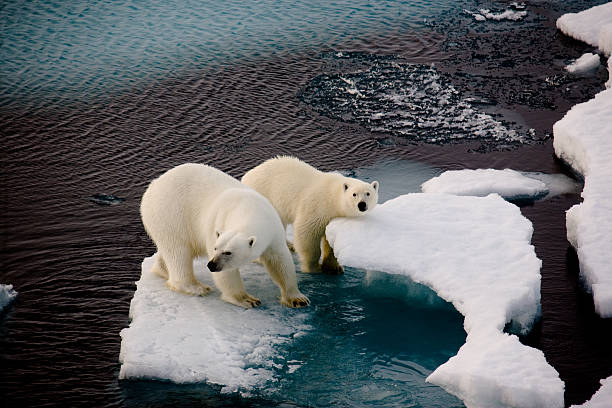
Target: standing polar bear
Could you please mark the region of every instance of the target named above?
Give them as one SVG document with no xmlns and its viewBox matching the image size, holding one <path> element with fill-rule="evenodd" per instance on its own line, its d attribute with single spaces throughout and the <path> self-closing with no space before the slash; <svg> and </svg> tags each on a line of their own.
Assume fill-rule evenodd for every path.
<svg viewBox="0 0 612 408">
<path fill-rule="evenodd" d="M 299 291 L 292 257 L 286 245 L 283 226 L 279 217 L 268 201 L 258 193 L 227 174 L 209 166 L 189 163 L 175 167 L 151 182 L 143 196 L 140 209 L 143 223 L 147 232 L 157 247 L 158 255 L 152 270 L 159 275 L 167 279 L 166 284 L 171 290 L 192 295 L 205 295 L 211 288 L 196 280 L 193 271 L 193 258 L 204 255 L 209 257 L 208 267 L 212 273 L 213 281 L 222 294 L 221 298 L 226 301 L 247 308 L 259 305 L 261 301 L 246 292 L 238 268 L 258 258 L 262 261 L 271 277 L 281 290 L 281 303 L 290 307 L 301 307 L 309 304 L 309 299 Z"/>
<path fill-rule="evenodd" d="M 332 274 L 340 274 L 344 271 L 339 264 L 325 236 L 325 228 L 333 218 L 359 216 L 374 208 L 377 204 L 379 183 L 375 180 L 371 184 L 336 173 L 322 172 L 295 157 L 280 157 L 270 159 L 249 171 L 242 177 L 242 182 L 268 198 L 280 216 L 283 225 L 294 224 L 294 247 L 300 259 L 302 271 L 310 273 L 324 272 Z M 321 244 L 323 248 L 323 258 L 320 266 Z"/>
</svg>

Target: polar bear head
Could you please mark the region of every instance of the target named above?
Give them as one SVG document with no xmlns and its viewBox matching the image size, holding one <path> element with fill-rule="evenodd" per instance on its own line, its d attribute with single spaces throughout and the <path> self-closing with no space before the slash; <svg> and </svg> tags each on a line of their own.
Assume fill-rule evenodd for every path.
<svg viewBox="0 0 612 408">
<path fill-rule="evenodd" d="M 255 252 L 255 248 L 256 236 L 247 236 L 240 232 L 230 232 L 232 231 L 223 232 L 215 231 L 216 239 L 213 250 L 213 255 L 207 265 L 208 269 L 212 272 L 218 272 L 224 270 L 235 269 L 258 258 L 260 254 Z"/>
<path fill-rule="evenodd" d="M 343 180 L 342 191 L 342 197 L 341 204 L 344 216 L 357 216 L 362 215 L 375 207 L 378 201 L 378 191 L 379 185 L 378 181 L 374 181 L 371 183 L 367 183 L 356 179 L 346 178 Z"/>
</svg>

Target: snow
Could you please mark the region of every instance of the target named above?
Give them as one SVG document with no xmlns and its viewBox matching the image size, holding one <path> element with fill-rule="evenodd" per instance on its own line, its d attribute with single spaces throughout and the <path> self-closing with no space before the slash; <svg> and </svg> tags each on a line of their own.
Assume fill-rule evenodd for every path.
<svg viewBox="0 0 612 408">
<path fill-rule="evenodd" d="M 575 106 L 559 121 L 553 125 L 554 140 L 553 144 L 556 155 L 563 160 L 584 177 L 583 202 L 572 207 L 567 213 L 566 218 L 567 238 L 576 250 L 580 261 L 580 270 L 586 285 L 593 293 L 596 312 L 603 317 L 612 317 L 612 269 L 610 265 L 612 250 L 612 181 L 612 165 L 610 161 L 612 154 L 612 89 L 608 89 L 596 95 L 592 100 Z"/>
<path fill-rule="evenodd" d="M 600 389 L 596 392 L 590 400 L 580 405 L 573 405 L 569 408 L 609 408 L 612 404 L 612 376 L 607 378 L 600 381 L 601 385 Z"/>
<path fill-rule="evenodd" d="M 468 335 L 458 354 L 437 369 L 426 379 L 462 399 L 468 407 L 563 407 L 564 385 L 557 373 L 546 361 L 541 351 L 522 345 L 516 336 L 502 332 L 507 325 L 515 332 L 527 333 L 540 312 L 540 262 L 530 241 L 533 230 L 531 223 L 521 215 L 519 208 L 505 201 L 497 194 L 481 197 L 415 193 L 401 196 L 377 206 L 369 215 L 355 219 L 337 218 L 328 225 L 326 235 L 338 259 L 344 265 L 404 275 L 435 290 L 440 297 L 452 303 L 457 310 L 465 316 L 464 327 Z"/>
<path fill-rule="evenodd" d="M 562 15 L 556 22 L 557 28 L 567 35 L 571 37 L 597 47 L 605 54 L 609 56 L 612 51 L 612 1 L 602 5 L 596 6 L 578 13 L 570 13 Z"/>
<path fill-rule="evenodd" d="M 520 172 L 510 169 L 499 170 L 491 169 L 479 169 L 473 170 L 465 169 L 448 171 L 423 183 L 421 188 L 424 193 L 441 193 L 459 195 L 486 196 L 492 193 L 496 193 L 509 200 L 537 199 L 572 192 L 578 192 L 580 185 L 563 174 L 552 174 Z"/>
<path fill-rule="evenodd" d="M 154 378 L 170 380 L 177 383 L 206 382 L 223 385 L 222 392 L 240 392 L 246 394 L 274 379 L 274 368 L 287 366 L 277 347 L 311 329 L 306 323 L 306 312 L 281 306 L 278 299 L 279 291 L 261 265 L 250 264 L 240 270 L 248 291 L 262 300 L 262 306 L 252 309 L 239 308 L 221 300 L 218 290 L 204 297 L 187 296 L 168 290 L 163 279 L 150 272 L 155 255 L 145 259 L 142 264 L 142 273 L 130 307 L 131 325 L 121 331 L 120 379 Z M 204 260 L 195 260 L 194 265 L 198 280 L 214 287 Z M 293 363 L 288 368 L 297 369 Z"/>
<path fill-rule="evenodd" d="M 598 68 L 600 64 L 600 58 L 598 54 L 586 53 L 579 58 L 564 68 L 569 72 L 577 75 L 592 71 Z"/>
<path fill-rule="evenodd" d="M 0 285 L 0 311 L 1 311 L 7 306 L 16 298 L 17 294 L 17 292 L 13 289 L 13 285 L 1 284 Z"/>
</svg>

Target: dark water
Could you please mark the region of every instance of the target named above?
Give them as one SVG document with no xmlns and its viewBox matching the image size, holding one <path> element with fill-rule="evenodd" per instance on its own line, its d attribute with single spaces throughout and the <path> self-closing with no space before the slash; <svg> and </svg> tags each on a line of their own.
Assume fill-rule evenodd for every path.
<svg viewBox="0 0 612 408">
<path fill-rule="evenodd" d="M 364 4 L 304 7 L 296 3 L 284 19 L 273 16 L 261 2 L 246 10 L 228 1 L 226 10 L 212 12 L 184 2 L 171 13 L 162 3 L 145 8 L 165 23 L 158 27 L 147 27 L 139 4 L 121 1 L 120 13 L 103 3 L 67 10 L 59 3 L 2 4 L 0 131 L 3 142 L 0 183 L 2 250 L 1 283 L 12 283 L 20 295 L 0 321 L 0 392 L 6 406 L 168 406 L 293 405 L 291 401 L 246 400 L 235 396 L 220 397 L 216 386 L 118 381 L 119 331 L 129 325 L 128 311 L 143 257 L 155 251 L 139 223 L 138 204 L 147 182 L 170 167 L 188 161 L 209 163 L 237 177 L 264 159 L 279 154 L 293 154 L 325 170 L 355 169 L 392 159 L 410 159 L 443 169 L 490 167 L 553 173 L 567 171 L 554 158 L 550 136 L 552 125 L 574 104 L 587 100 L 600 90 L 607 75 L 603 69 L 590 78 L 573 78 L 562 75 L 564 62 L 593 48 L 556 33 L 553 20 L 563 12 L 577 11 L 603 2 L 593 1 L 527 3 L 528 16 L 525 21 L 478 24 L 458 9 L 492 5 L 488 2 L 449 2 L 436 5 L 424 1 L 411 3 L 382 2 L 373 9 Z M 299 99 L 318 77 L 355 74 L 353 68 L 332 57 L 338 52 L 391 57 L 400 63 L 431 65 L 457 92 L 510 131 L 532 136 L 528 143 L 510 147 L 496 141 L 418 143 L 393 130 L 374 130 L 353 118 L 337 116 Z M 523 342 L 541 349 L 566 383 L 566 405 L 583 402 L 597 389 L 599 380 L 612 374 L 612 324 L 595 316 L 591 298 L 581 290 L 576 256 L 565 239 L 565 210 L 581 199 L 569 194 L 521 208 L 535 226 L 533 242 L 542 261 L 542 320 Z M 373 344 L 362 345 L 382 353 L 402 353 L 396 344 L 383 343 L 378 350 L 376 336 Z M 90 199 L 100 193 L 126 201 L 102 206 Z M 198 20 L 218 14 L 217 25 L 204 30 Z M 383 296 L 368 301 L 374 309 L 388 306 Z M 505 10 L 507 1 L 492 4 Z M 407 311 L 400 301 L 398 315 Z"/>
</svg>

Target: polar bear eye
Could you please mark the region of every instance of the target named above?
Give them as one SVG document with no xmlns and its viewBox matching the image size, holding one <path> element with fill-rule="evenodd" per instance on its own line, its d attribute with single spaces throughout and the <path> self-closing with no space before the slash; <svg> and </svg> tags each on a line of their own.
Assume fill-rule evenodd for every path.
<svg viewBox="0 0 612 408">
<path fill-rule="evenodd" d="M 221 253 L 226 256 L 230 256 L 232 253 L 230 251 L 226 251 L 226 252 Z"/>
<path fill-rule="evenodd" d="M 366 196 L 370 196 L 370 193 L 368 192 L 367 191 Z"/>
<path fill-rule="evenodd" d="M 356 193 L 353 193 L 353 197 L 356 197 L 357 196 Z"/>
</svg>

